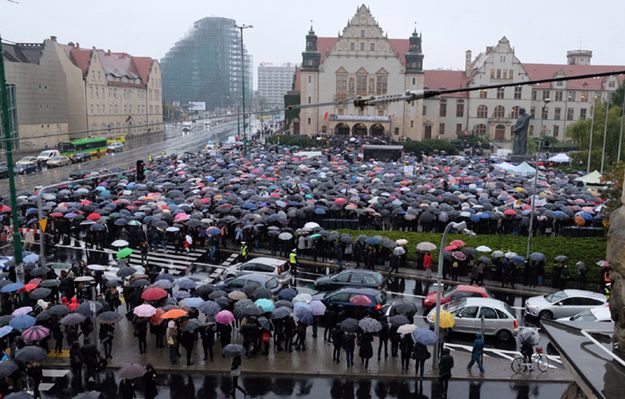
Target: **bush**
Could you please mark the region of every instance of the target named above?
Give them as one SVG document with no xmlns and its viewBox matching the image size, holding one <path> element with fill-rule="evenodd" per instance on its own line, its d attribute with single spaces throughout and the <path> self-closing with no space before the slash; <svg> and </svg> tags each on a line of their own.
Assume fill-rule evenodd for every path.
<svg viewBox="0 0 625 399">
<path fill-rule="evenodd" d="M 288 146 L 296 146 L 304 148 L 308 148 L 318 146 L 318 144 L 315 140 L 310 137 L 306 136 L 290 135 L 273 135 L 266 140 L 272 144 L 276 144 Z"/>
<path fill-rule="evenodd" d="M 404 147 L 404 151 L 407 153 L 419 154 L 423 152 L 427 155 L 431 155 L 435 151 L 439 152 L 444 151 L 450 155 L 456 154 L 456 146 L 452 143 L 446 140 L 431 140 L 415 141 L 408 139 L 406 142 L 402 143 Z"/>
<path fill-rule="evenodd" d="M 532 252 L 541 252 L 547 257 L 545 277 L 550 280 L 554 256 L 563 255 L 568 256 L 569 260 L 568 264 L 571 274 L 575 279 L 576 273 L 575 262 L 584 261 L 588 268 L 588 281 L 598 282 L 600 277 L 600 268 L 594 264 L 598 261 L 605 259 L 607 239 L 603 237 L 575 238 L 558 236 L 554 237 L 538 236 L 532 238 Z M 457 234 L 448 235 L 448 243 L 456 239 L 462 240 L 470 247 L 487 246 L 494 250 L 511 251 L 525 257 L 527 245 L 527 237 L 523 236 L 501 235 L 486 235 L 468 236 Z M 415 261 L 415 246 L 420 242 L 429 241 L 439 246 L 441 238 L 441 233 L 431 233 L 386 231 L 341 230 L 342 233 L 351 234 L 354 238 L 364 233 L 369 236 L 378 235 L 395 240 L 400 239 L 408 239 L 408 259 Z M 435 264 L 438 258 L 438 250 L 432 253 Z"/>
</svg>

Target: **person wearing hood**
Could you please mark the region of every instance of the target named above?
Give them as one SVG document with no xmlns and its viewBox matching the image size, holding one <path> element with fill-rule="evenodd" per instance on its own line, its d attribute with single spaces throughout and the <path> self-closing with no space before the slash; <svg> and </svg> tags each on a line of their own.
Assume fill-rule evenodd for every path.
<svg viewBox="0 0 625 399">
<path fill-rule="evenodd" d="M 484 339 L 481 333 L 477 333 L 473 344 L 471 360 L 466 367 L 470 374 L 472 368 L 475 363 L 477 363 L 478 368 L 482 377 L 484 374 L 483 359 Z"/>
<path fill-rule="evenodd" d="M 440 359 L 439 368 L 439 384 L 440 388 L 441 398 L 447 398 L 448 383 L 451 376 L 451 372 L 454 366 L 454 360 L 449 349 L 445 347 L 442 351 L 442 355 Z"/>
</svg>

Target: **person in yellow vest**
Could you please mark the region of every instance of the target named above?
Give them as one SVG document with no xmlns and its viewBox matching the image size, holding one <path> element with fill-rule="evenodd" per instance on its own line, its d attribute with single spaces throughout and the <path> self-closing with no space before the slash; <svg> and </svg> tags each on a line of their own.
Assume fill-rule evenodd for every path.
<svg viewBox="0 0 625 399">
<path fill-rule="evenodd" d="M 293 285 L 297 284 L 296 283 L 296 277 L 298 264 L 297 253 L 297 249 L 293 248 L 289 256 L 289 261 L 290 273 L 292 277 Z"/>
<path fill-rule="evenodd" d="M 242 262 L 246 262 L 248 258 L 248 249 L 247 245 L 245 241 L 242 241 L 241 244 L 240 253 L 239 257 L 240 256 Z"/>
<path fill-rule="evenodd" d="M 149 164 L 153 163 L 154 159 L 152 155 L 150 155 L 152 154 L 148 155 L 148 163 L 151 163 Z"/>
</svg>

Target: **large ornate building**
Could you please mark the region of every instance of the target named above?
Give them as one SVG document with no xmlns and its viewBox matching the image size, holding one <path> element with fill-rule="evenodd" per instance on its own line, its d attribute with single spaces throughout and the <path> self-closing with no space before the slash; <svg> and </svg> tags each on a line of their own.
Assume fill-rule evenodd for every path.
<svg viewBox="0 0 625 399">
<path fill-rule="evenodd" d="M 326 103 L 361 96 L 389 94 L 402 94 L 408 90 L 430 89 L 434 90 L 517 82 L 616 70 L 623 70 L 623 66 L 591 65 L 592 52 L 587 50 L 568 51 L 566 64 L 538 64 L 522 63 L 517 57 L 508 39 L 504 37 L 493 47 L 488 47 L 474 59 L 470 50 L 465 53 L 465 70 L 423 70 L 422 37 L 415 32 L 409 39 L 388 39 L 366 6 L 362 5 L 338 37 L 317 37 L 312 28 L 306 37 L 306 50 L 302 54 L 302 66 L 296 70 L 292 94 L 299 93 L 300 104 L 304 106 L 294 120 L 292 130 L 296 133 L 310 135 L 321 133 L 347 135 L 378 135 L 389 136 L 396 141 L 407 139 L 452 139 L 473 134 L 479 135 L 501 147 L 509 147 L 511 138 L 511 130 L 521 107 L 533 116 L 528 133 L 533 135 L 540 131 L 561 141 L 566 140 L 565 131 L 573 122 L 591 117 L 593 113 L 593 99 L 607 99 L 623 80 L 622 76 L 578 80 L 449 94 L 410 103 L 399 102 L 361 109 L 348 104 L 304 108 L 308 104 Z"/>
<path fill-rule="evenodd" d="M 408 90 L 419 90 L 423 88 L 424 78 L 422 67 L 421 36 L 415 32 L 408 40 L 388 39 L 366 6 L 362 5 L 337 38 L 317 37 L 312 27 L 306 37 L 306 48 L 299 73 L 300 100 L 302 105 L 324 103 L 339 100 L 347 100 L 356 96 L 379 95 L 390 93 L 402 93 Z M 299 129 L 302 134 L 311 135 L 322 132 L 343 135 L 361 135 L 384 136 L 391 135 L 396 139 L 407 137 L 420 140 L 422 123 L 421 100 L 412 104 L 396 103 L 377 106 L 373 108 L 358 109 L 348 102 L 343 104 L 329 106 L 302 108 L 299 114 Z"/>
</svg>

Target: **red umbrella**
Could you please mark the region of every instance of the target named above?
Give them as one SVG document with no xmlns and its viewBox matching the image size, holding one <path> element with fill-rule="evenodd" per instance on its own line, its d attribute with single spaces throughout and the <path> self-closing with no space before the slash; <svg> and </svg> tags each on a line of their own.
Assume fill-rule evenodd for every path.
<svg viewBox="0 0 625 399">
<path fill-rule="evenodd" d="M 96 221 L 100 219 L 101 217 L 100 213 L 94 212 L 87 216 L 87 220 Z"/>
<path fill-rule="evenodd" d="M 454 251 L 458 249 L 458 247 L 454 245 L 450 245 L 444 248 L 444 250 L 448 252 Z"/>
<path fill-rule="evenodd" d="M 461 240 L 452 240 L 450 244 L 451 246 L 455 246 L 457 248 L 461 248 L 465 246 L 465 243 Z"/>
<path fill-rule="evenodd" d="M 158 287 L 153 287 L 145 289 L 140 297 L 144 300 L 150 301 L 159 300 L 163 298 L 167 297 L 168 293 L 163 289 Z"/>
<path fill-rule="evenodd" d="M 364 295 L 355 295 L 350 298 L 350 302 L 355 305 L 360 306 L 367 306 L 371 305 L 372 301 L 371 300 L 368 296 Z"/>
<path fill-rule="evenodd" d="M 512 209 L 507 209 L 504 211 L 504 215 L 511 216 L 512 216 L 516 215 L 516 211 Z"/>
<path fill-rule="evenodd" d="M 161 317 L 165 312 L 163 309 L 159 308 L 157 308 L 155 314 L 149 318 L 149 320 L 150 324 L 155 325 L 159 325 L 161 324 L 163 320 L 162 321 Z"/>
<path fill-rule="evenodd" d="M 11 211 L 11 208 L 8 206 L 3 204 L 1 205 L 0 206 L 0 213 L 7 213 Z"/>
<path fill-rule="evenodd" d="M 36 283 L 30 282 L 24 286 L 24 290 L 27 292 L 29 292 L 37 288 L 38 286 L 38 284 Z"/>
<path fill-rule="evenodd" d="M 345 198 L 339 197 L 334 200 L 335 204 L 339 205 L 343 205 L 347 203 L 347 199 Z"/>
<path fill-rule="evenodd" d="M 56 212 L 52 213 L 48 216 L 55 218 L 59 218 L 65 216 L 61 213 L 59 212 Z"/>
<path fill-rule="evenodd" d="M 85 206 L 91 205 L 92 203 L 92 201 L 85 199 L 84 199 L 80 201 L 80 205 Z"/>
</svg>

